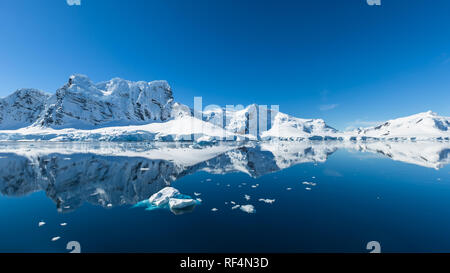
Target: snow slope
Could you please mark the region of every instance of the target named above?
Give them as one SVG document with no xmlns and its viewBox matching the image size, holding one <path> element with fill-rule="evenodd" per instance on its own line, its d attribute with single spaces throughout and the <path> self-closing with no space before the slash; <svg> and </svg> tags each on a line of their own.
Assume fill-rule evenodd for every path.
<svg viewBox="0 0 450 273">
<path fill-rule="evenodd" d="M 390 120 L 378 126 L 366 128 L 361 128 L 354 131 L 348 132 L 345 134 L 348 136 L 359 139 L 369 138 L 382 139 L 414 139 L 418 140 L 429 139 L 450 139 L 450 117 L 445 117 L 439 116 L 435 113 L 429 111 L 401 118 Z"/>
</svg>

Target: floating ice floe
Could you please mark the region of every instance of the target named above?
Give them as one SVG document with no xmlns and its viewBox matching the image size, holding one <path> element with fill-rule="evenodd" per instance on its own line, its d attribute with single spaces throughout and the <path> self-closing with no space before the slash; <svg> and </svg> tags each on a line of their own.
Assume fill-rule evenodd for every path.
<svg viewBox="0 0 450 273">
<path fill-rule="evenodd" d="M 67 223 L 63 222 L 64 223 L 60 223 L 60 226 L 67 226 Z"/>
<path fill-rule="evenodd" d="M 310 187 L 306 187 L 305 190 L 310 191 L 312 189 Z"/>
<path fill-rule="evenodd" d="M 266 203 L 271 204 L 275 202 L 275 199 L 266 199 L 260 198 L 258 201 Z"/>
<path fill-rule="evenodd" d="M 207 181 L 208 182 L 212 181 L 213 180 L 209 178 L 205 180 Z"/>
<path fill-rule="evenodd" d="M 317 184 L 313 182 L 312 182 L 305 181 L 301 183 L 304 185 L 316 186 Z"/>
<path fill-rule="evenodd" d="M 151 169 L 144 167 L 143 167 L 139 169 L 142 171 L 147 171 Z"/>
<path fill-rule="evenodd" d="M 53 242 L 58 240 L 62 237 L 58 236 L 57 236 L 52 238 L 51 239 L 52 243 Z"/>
<path fill-rule="evenodd" d="M 236 203 L 234 201 L 230 201 L 231 204 L 235 205 Z"/>
<path fill-rule="evenodd" d="M 292 190 L 293 189 L 289 187 L 285 189 L 287 190 L 288 191 Z"/>
<path fill-rule="evenodd" d="M 240 205 L 236 205 L 231 208 L 232 210 L 236 209 L 240 207 Z"/>
<path fill-rule="evenodd" d="M 38 227 L 40 227 L 46 224 L 44 221 L 40 221 L 38 224 Z"/>
<path fill-rule="evenodd" d="M 176 189 L 172 187 L 166 187 L 154 194 L 150 197 L 148 201 L 152 204 L 156 206 L 161 206 L 169 203 L 170 198 L 172 198 L 181 193 Z"/>
<path fill-rule="evenodd" d="M 256 184 L 251 186 L 253 188 L 255 188 L 259 186 L 259 184 Z"/>
<path fill-rule="evenodd" d="M 255 213 L 256 211 L 253 205 L 247 204 L 249 205 L 244 205 L 240 206 L 240 209 L 245 212 L 250 213 Z"/>
<path fill-rule="evenodd" d="M 251 199 L 252 198 L 248 195 L 244 195 L 244 197 L 247 201 Z"/>
<path fill-rule="evenodd" d="M 219 210 L 217 208 L 213 208 L 212 207 L 211 211 L 215 212 Z"/>
<path fill-rule="evenodd" d="M 194 192 L 195 197 L 196 196 L 200 196 L 202 194 L 200 193 Z"/>
<path fill-rule="evenodd" d="M 134 207 L 146 207 L 146 210 L 163 209 L 169 209 L 175 214 L 180 214 L 191 211 L 197 205 L 201 203 L 201 198 L 194 199 L 187 195 L 183 195 L 176 188 L 170 187 L 166 187 L 154 194 L 147 200 L 142 201 L 136 204 Z"/>
</svg>

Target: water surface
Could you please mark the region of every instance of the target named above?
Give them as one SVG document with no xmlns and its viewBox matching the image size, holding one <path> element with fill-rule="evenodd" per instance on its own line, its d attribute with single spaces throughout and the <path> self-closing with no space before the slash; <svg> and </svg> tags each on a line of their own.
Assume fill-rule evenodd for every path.
<svg viewBox="0 0 450 273">
<path fill-rule="evenodd" d="M 70 240 L 80 242 L 82 252 L 368 252 L 365 245 L 370 241 L 379 241 L 382 252 L 450 252 L 450 142 L 330 142 L 296 142 L 199 145 L 188 143 L 180 144 L 134 143 L 0 143 L 0 252 L 70 252 L 65 247 Z M 201 204 L 183 213 L 174 213 L 166 209 L 148 210 L 134 205 L 147 199 L 154 193 L 169 185 L 179 189 L 181 193 L 203 200 Z M 255 214 L 231 208 L 236 205 L 254 205 Z M 275 199 L 271 204 L 259 199 Z M 41 221 L 46 223 L 39 227 Z"/>
</svg>

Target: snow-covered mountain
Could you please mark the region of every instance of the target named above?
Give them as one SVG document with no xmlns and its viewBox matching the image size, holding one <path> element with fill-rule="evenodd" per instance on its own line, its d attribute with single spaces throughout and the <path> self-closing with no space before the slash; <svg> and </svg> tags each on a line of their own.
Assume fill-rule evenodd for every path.
<svg viewBox="0 0 450 273">
<path fill-rule="evenodd" d="M 354 138 L 364 138 L 387 139 L 428 139 L 432 138 L 437 139 L 449 139 L 450 135 L 450 117 L 445 117 L 439 116 L 431 111 L 426 112 L 387 121 L 380 125 L 367 128 L 361 128 L 351 132 L 347 132 L 346 134 Z"/>
<path fill-rule="evenodd" d="M 45 108 L 47 102 L 50 97 L 50 95 L 35 89 L 20 89 L 7 97 L 0 100 L 0 130 L 9 129 L 16 129 L 28 126 L 35 122 L 41 113 Z"/>
<path fill-rule="evenodd" d="M 9 96 L 0 100 L 0 140 L 26 140 L 79 141 L 177 141 L 194 140 L 199 141 L 240 140 L 328 140 L 405 139 L 437 139 L 450 140 L 450 118 L 439 116 L 431 112 L 422 113 L 407 117 L 388 121 L 376 127 L 362 128 L 348 132 L 339 132 L 325 123 L 323 119 L 307 119 L 297 118 L 266 107 L 253 104 L 245 108 L 208 108 L 199 113 L 185 105 L 175 102 L 170 86 L 166 81 L 134 82 L 116 78 L 106 82 L 94 83 L 87 77 L 82 75 L 72 75 L 66 84 L 52 95 L 33 89 L 21 89 Z"/>
<path fill-rule="evenodd" d="M 142 81 L 136 82 L 127 81 L 122 79 L 116 78 L 106 82 L 95 84 L 87 77 L 82 75 L 75 75 L 70 77 L 69 82 L 55 92 L 55 93 L 48 101 L 46 107 L 34 124 L 36 126 L 56 128 L 93 128 L 114 125 L 124 125 L 141 124 L 158 121 L 164 121 L 169 120 L 173 102 L 172 90 L 166 81 L 160 81 L 146 82 Z"/>
<path fill-rule="evenodd" d="M 253 136 L 261 140 L 269 140 L 273 139 L 290 140 L 319 139 L 323 139 L 327 137 L 333 137 L 338 131 L 329 126 L 321 119 L 304 119 L 293 117 L 275 110 L 269 109 L 267 107 L 254 104 L 240 110 L 230 109 L 217 109 L 208 110 L 203 112 L 203 120 L 217 125 L 222 127 L 229 132 L 241 135 L 248 135 Z"/>
</svg>

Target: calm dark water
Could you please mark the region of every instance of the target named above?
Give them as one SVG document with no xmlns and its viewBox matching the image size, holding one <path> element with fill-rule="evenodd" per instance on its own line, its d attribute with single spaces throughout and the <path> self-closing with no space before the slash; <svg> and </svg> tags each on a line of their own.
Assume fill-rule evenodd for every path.
<svg viewBox="0 0 450 273">
<path fill-rule="evenodd" d="M 365 245 L 370 241 L 379 241 L 382 252 L 450 252 L 450 144 L 445 142 L 421 143 L 371 143 L 365 144 L 326 142 L 312 143 L 257 144 L 199 146 L 188 144 L 28 144 L 8 143 L 0 144 L 0 252 L 69 252 L 65 245 L 70 241 L 80 242 L 82 252 L 368 252 Z M 133 206 L 168 185 L 177 188 L 181 193 L 202 199 L 202 203 L 189 212 L 177 215 L 166 209 L 150 210 Z M 232 208 L 231 201 L 241 205 L 250 204 L 254 206 L 255 214 Z M 275 199 L 274 203 L 265 203 L 258 199 Z M 44 226 L 37 226 L 40 221 L 46 222 Z M 60 239 L 52 241 L 58 235 Z"/>
</svg>

